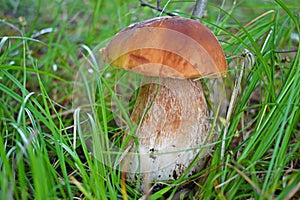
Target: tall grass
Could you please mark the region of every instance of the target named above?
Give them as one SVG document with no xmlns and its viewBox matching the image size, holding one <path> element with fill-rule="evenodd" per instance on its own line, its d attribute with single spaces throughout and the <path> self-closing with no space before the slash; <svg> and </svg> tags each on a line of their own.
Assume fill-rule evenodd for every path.
<svg viewBox="0 0 300 200">
<path fill-rule="evenodd" d="M 162 14 L 146 7 L 140 7 L 138 2 L 114 0 L 110 1 L 77 1 L 18 1 L 2 1 L 0 5 L 3 12 L 0 16 L 0 116 L 0 142 L 0 199 L 137 199 L 144 196 L 134 183 L 128 183 L 125 190 L 121 186 L 121 173 L 115 161 L 121 155 L 107 156 L 107 150 L 113 153 L 116 149 L 97 149 L 111 145 L 106 143 L 89 145 L 87 137 L 99 137 L 101 142 L 111 142 L 120 149 L 125 148 L 121 141 L 124 131 L 113 122 L 115 117 L 111 110 L 111 99 L 122 107 L 113 89 L 120 79 L 119 73 L 102 64 L 98 51 L 114 34 L 131 23 Z M 171 182 L 151 195 L 151 199 L 162 199 L 173 196 L 187 185 L 191 190 L 190 196 L 205 199 L 295 199 L 300 197 L 299 132 L 300 71 L 299 50 L 291 53 L 281 53 L 276 50 L 299 49 L 299 7 L 292 2 L 284 2 L 277 0 L 252 3 L 247 1 L 216 3 L 212 1 L 208 4 L 207 17 L 200 20 L 215 33 L 222 45 L 230 68 L 227 77 L 224 81 L 229 98 L 240 70 L 244 72 L 240 90 L 228 125 L 228 129 L 224 143 L 222 140 L 226 123 L 222 120 L 221 129 L 211 160 L 206 169 L 190 177 Z M 192 1 L 161 1 L 167 3 L 166 10 L 186 17 L 190 16 Z M 77 108 L 73 92 L 79 90 L 86 99 L 80 99 L 85 107 Z M 96 58 L 95 62 L 91 61 L 88 65 L 95 72 L 91 75 L 83 65 L 83 60 L 92 55 Z M 249 55 L 254 58 L 254 63 L 247 61 Z M 126 117 L 126 110 L 120 110 L 121 114 Z M 249 63 L 245 69 L 243 63 Z M 245 49 L 250 53 L 243 54 Z M 291 37 L 298 36 L 298 40 Z"/>
</svg>

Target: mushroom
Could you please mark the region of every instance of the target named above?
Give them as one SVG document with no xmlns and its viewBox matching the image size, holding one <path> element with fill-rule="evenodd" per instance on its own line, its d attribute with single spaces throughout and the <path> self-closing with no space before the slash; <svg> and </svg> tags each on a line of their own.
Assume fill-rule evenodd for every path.
<svg viewBox="0 0 300 200">
<path fill-rule="evenodd" d="M 145 80 L 140 89 L 130 118 L 133 123 L 138 123 L 135 133 L 137 140 L 132 139 L 129 145 L 129 151 L 137 156 L 128 157 L 127 175 L 128 179 L 135 179 L 138 173 L 142 179 L 157 181 L 178 179 L 186 170 L 199 153 L 203 145 L 211 141 L 208 137 L 210 130 L 209 110 L 200 80 L 195 81 L 192 79 L 202 77 L 221 77 L 226 74 L 227 66 L 224 54 L 218 41 L 211 31 L 196 20 L 177 17 L 158 17 L 131 25 L 118 33 L 110 42 L 103 51 L 104 61 L 115 67 L 136 72 L 145 75 Z M 186 175 L 201 171 L 211 148 L 207 147 L 197 162 Z"/>
</svg>

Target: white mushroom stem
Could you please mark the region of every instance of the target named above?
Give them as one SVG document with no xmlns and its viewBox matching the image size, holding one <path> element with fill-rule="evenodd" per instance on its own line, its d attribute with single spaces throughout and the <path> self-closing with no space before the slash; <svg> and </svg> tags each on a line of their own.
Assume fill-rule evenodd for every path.
<svg viewBox="0 0 300 200">
<path fill-rule="evenodd" d="M 171 180 L 178 179 L 188 167 L 199 152 L 209 134 L 209 128 L 208 109 L 202 87 L 200 82 L 187 79 L 155 78 L 148 78 L 144 81 L 144 85 L 140 89 L 131 117 L 132 123 L 139 123 L 136 132 L 138 144 L 132 142 L 131 153 L 138 153 L 133 157 L 127 157 L 128 177 L 135 180 L 135 174 L 140 174 L 142 179 L 159 180 Z M 206 162 L 200 161 L 208 155 L 205 151 L 202 157 L 187 175 L 189 175 L 200 170 Z"/>
</svg>

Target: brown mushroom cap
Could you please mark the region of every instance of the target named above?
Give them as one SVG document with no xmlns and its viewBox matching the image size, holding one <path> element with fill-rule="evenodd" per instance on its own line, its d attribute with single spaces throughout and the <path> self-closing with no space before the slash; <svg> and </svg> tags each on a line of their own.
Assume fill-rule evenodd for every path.
<svg viewBox="0 0 300 200">
<path fill-rule="evenodd" d="M 227 66 L 224 54 L 218 41 L 212 32 L 198 21 L 190 19 L 175 17 L 159 17 L 131 25 L 120 32 L 114 37 L 103 51 L 104 61 L 108 63 L 112 66 L 128 70 L 132 70 L 139 73 L 150 76 L 155 76 L 177 78 L 196 78 L 209 75 L 213 77 L 218 77 L 226 75 Z"/>
</svg>

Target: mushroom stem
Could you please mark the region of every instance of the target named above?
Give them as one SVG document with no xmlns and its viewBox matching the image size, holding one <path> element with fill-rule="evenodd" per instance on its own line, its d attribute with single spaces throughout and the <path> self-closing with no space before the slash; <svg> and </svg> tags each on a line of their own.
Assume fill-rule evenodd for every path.
<svg viewBox="0 0 300 200">
<path fill-rule="evenodd" d="M 146 178 L 152 180 L 174 180 L 179 178 L 185 171 L 199 152 L 206 139 L 209 134 L 209 129 L 208 108 L 200 81 L 193 81 L 189 79 L 156 78 L 146 77 L 138 95 L 131 117 L 132 123 L 139 123 L 136 132 L 137 140 L 137 144 L 133 142 L 130 152 L 137 155 L 129 158 L 128 174 L 129 178 L 134 179 L 136 174 L 140 174 L 142 180 Z M 196 163 L 188 174 L 189 175 L 202 168 L 205 163 L 200 161 Z M 207 156 L 207 153 L 202 154 Z"/>
</svg>

